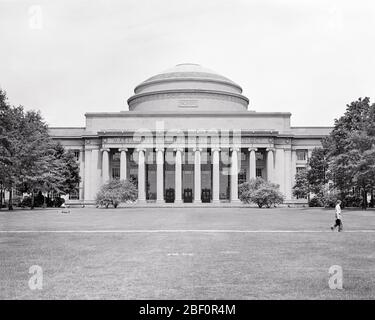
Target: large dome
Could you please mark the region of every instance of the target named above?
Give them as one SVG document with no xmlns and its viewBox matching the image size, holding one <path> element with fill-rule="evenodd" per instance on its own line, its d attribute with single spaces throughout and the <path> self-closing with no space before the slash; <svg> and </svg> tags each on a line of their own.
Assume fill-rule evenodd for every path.
<svg viewBox="0 0 375 320">
<path fill-rule="evenodd" d="M 176 65 L 176 66 L 149 78 L 137 86 L 134 91 L 135 95 L 128 99 L 129 110 L 142 111 L 154 111 L 152 112 L 165 111 L 184 112 L 189 111 L 240 111 L 247 110 L 248 103 L 248 99 L 242 95 L 242 89 L 239 85 L 225 77 L 209 69 L 203 67 L 197 64 L 187 63 Z"/>
</svg>

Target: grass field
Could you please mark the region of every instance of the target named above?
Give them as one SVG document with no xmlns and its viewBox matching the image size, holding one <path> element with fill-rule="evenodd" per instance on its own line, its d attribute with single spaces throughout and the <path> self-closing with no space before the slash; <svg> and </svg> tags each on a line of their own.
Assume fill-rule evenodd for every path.
<svg viewBox="0 0 375 320">
<path fill-rule="evenodd" d="M 375 299 L 375 211 L 355 211 L 343 210 L 344 233 L 330 232 L 334 215 L 332 210 L 297 208 L 260 209 L 250 208 L 214 208 L 114 209 L 76 208 L 66 215 L 55 209 L 27 211 L 0 211 L 0 299 Z M 333 265 L 340 265 L 343 269 L 343 290 L 331 290 L 328 286 L 328 268 Z M 40 265 L 43 270 L 43 290 L 29 290 L 28 281 L 31 276 L 28 272 L 31 265 Z"/>
</svg>

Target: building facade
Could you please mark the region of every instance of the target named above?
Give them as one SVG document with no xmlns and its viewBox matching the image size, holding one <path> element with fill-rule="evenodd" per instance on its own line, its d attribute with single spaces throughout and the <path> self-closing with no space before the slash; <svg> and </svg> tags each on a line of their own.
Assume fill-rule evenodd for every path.
<svg viewBox="0 0 375 320">
<path fill-rule="evenodd" d="M 278 184 L 285 198 L 285 203 L 306 202 L 306 199 L 295 199 L 292 195 L 292 189 L 296 172 L 305 167 L 313 149 L 321 146 L 321 139 L 329 134 L 331 127 L 290 127 L 291 114 L 286 112 L 256 112 L 248 109 L 249 101 L 242 93 L 241 87 L 232 81 L 212 71 L 195 64 L 180 64 L 148 79 L 137 86 L 134 91 L 134 95 L 128 99 L 129 111 L 90 113 L 86 113 L 86 126 L 81 128 L 51 128 L 50 132 L 53 138 L 60 141 L 67 149 L 73 150 L 80 165 L 80 173 L 82 181 L 76 192 L 70 195 L 70 201 L 85 204 L 93 204 L 97 192 L 102 184 L 112 179 L 133 179 L 138 186 L 138 203 L 218 203 L 223 202 L 238 203 L 238 184 L 258 176 Z"/>
</svg>

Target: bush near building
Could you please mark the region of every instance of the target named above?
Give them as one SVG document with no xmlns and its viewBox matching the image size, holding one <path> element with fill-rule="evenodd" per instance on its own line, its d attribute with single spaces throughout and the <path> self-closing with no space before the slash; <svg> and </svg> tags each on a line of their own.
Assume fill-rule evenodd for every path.
<svg viewBox="0 0 375 320">
<path fill-rule="evenodd" d="M 239 197 L 242 202 L 247 203 L 252 203 L 257 204 L 259 208 L 265 207 L 269 208 L 272 206 L 283 203 L 283 196 L 279 189 L 279 185 L 266 181 L 258 176 L 256 179 L 249 179 L 251 181 L 242 183 L 239 187 Z"/>
<path fill-rule="evenodd" d="M 96 196 L 96 201 L 97 205 L 106 207 L 107 209 L 111 204 L 115 209 L 121 202 L 134 201 L 137 199 L 137 188 L 133 182 L 126 180 L 115 179 L 107 183 L 102 186 Z"/>
</svg>

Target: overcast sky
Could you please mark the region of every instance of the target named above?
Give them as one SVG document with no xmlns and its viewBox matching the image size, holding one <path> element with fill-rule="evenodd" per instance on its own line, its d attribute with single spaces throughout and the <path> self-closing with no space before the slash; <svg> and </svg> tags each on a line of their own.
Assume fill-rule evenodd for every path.
<svg viewBox="0 0 375 320">
<path fill-rule="evenodd" d="M 198 63 L 227 77 L 241 85 L 250 102 L 250 109 L 257 111 L 292 112 L 292 126 L 328 126 L 333 124 L 333 119 L 344 112 L 346 104 L 360 97 L 368 96 L 375 101 L 375 1 L 281 0 L 127 0 L 120 1 L 76 0 L 42 0 L 36 1 L 0 0 L 0 87 L 7 91 L 10 103 L 23 105 L 29 109 L 39 109 L 50 126 L 84 126 L 84 112 L 114 112 L 127 109 L 126 101 L 132 94 L 135 86 L 150 76 L 183 62 Z"/>
</svg>

